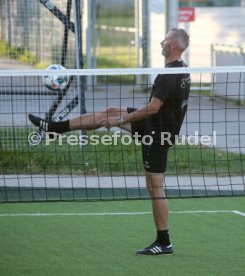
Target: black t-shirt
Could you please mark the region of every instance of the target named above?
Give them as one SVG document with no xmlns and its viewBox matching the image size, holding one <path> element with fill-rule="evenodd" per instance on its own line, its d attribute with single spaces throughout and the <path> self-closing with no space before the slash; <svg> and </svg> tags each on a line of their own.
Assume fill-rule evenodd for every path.
<svg viewBox="0 0 245 276">
<path fill-rule="evenodd" d="M 158 113 L 148 118 L 149 125 L 151 130 L 155 132 L 157 137 L 161 138 L 161 133 L 170 133 L 170 139 L 173 144 L 175 140 L 175 135 L 178 135 L 186 113 L 190 88 L 190 74 L 163 74 L 157 76 L 155 80 L 152 88 L 150 100 L 154 97 L 159 99 L 164 103 Z M 186 67 L 185 62 L 177 60 L 166 65 L 166 67 Z"/>
</svg>

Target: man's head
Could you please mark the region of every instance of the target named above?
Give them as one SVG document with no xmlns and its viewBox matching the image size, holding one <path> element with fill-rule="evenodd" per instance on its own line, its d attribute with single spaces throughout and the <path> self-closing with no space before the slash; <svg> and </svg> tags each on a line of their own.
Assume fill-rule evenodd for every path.
<svg viewBox="0 0 245 276">
<path fill-rule="evenodd" d="M 167 58 L 172 54 L 180 55 L 185 51 L 189 44 L 189 36 L 184 29 L 178 28 L 172 28 L 167 34 L 164 40 L 160 43 L 162 46 L 162 55 L 163 55 Z"/>
</svg>

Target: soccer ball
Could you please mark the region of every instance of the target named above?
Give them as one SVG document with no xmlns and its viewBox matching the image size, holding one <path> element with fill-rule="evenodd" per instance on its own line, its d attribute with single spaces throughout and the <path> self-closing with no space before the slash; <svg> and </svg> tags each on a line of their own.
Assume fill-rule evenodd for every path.
<svg viewBox="0 0 245 276">
<path fill-rule="evenodd" d="M 68 85 L 69 83 L 69 76 L 64 75 L 59 75 L 53 74 L 55 75 L 47 75 L 43 77 L 43 82 L 46 87 L 52 90 L 61 90 L 65 89 Z M 57 64 L 53 64 L 48 67 L 47 70 L 65 70 L 67 69 L 62 66 Z"/>
</svg>

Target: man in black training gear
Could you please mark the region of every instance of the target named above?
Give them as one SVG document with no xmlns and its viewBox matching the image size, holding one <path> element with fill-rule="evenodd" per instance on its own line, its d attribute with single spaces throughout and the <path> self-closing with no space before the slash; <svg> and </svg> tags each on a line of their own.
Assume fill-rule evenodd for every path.
<svg viewBox="0 0 245 276">
<path fill-rule="evenodd" d="M 118 107 L 110 107 L 100 112 L 90 113 L 82 115 L 73 119 L 62 122 L 55 122 L 44 120 L 29 113 L 29 118 L 33 124 L 48 132 L 52 132 L 61 133 L 76 130 L 90 130 L 102 127 L 110 128 L 116 126 L 131 132 L 134 138 L 137 133 L 137 137 L 141 138 L 145 135 L 150 135 L 152 141 L 142 140 L 142 154 L 145 171 L 146 185 L 152 200 L 152 204 L 153 216 L 157 232 L 156 239 L 150 246 L 136 252 L 139 255 L 148 255 L 173 254 L 173 248 L 169 238 L 168 225 L 168 204 L 164 190 L 164 175 L 167 164 L 167 157 L 169 148 L 174 144 L 176 137 L 179 133 L 186 112 L 190 88 L 190 75 L 183 73 L 179 74 L 163 74 L 157 76 L 153 85 L 150 98 L 148 104 L 138 109 Z M 185 30 L 178 28 L 173 28 L 167 34 L 164 40 L 160 43 L 162 47 L 162 54 L 165 58 L 165 67 L 185 67 L 186 65 L 181 58 L 182 54 L 189 45 L 189 37 Z"/>
</svg>

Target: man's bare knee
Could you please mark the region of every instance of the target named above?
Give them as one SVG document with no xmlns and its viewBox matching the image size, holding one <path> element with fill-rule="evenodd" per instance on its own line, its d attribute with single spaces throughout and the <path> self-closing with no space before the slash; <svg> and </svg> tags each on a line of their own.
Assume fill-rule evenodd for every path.
<svg viewBox="0 0 245 276">
<path fill-rule="evenodd" d="M 145 173 L 146 179 L 146 184 L 149 194 L 150 192 L 151 197 L 162 197 L 164 194 L 164 175 L 161 173 L 151 173 L 147 172 Z"/>
</svg>

